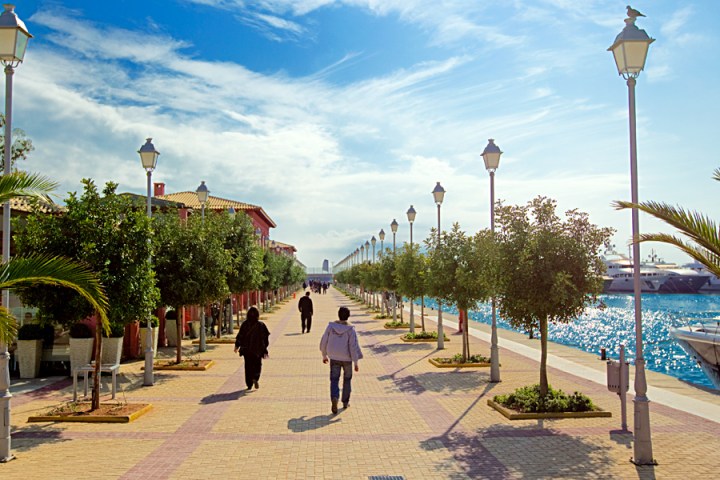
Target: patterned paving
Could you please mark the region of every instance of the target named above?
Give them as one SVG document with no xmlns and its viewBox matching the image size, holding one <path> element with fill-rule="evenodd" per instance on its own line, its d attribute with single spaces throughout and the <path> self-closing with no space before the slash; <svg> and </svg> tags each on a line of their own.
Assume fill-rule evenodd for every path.
<svg viewBox="0 0 720 480">
<path fill-rule="evenodd" d="M 632 454 L 632 433 L 619 430 L 620 405 L 616 395 L 600 385 L 553 368 L 548 375 L 553 386 L 570 392 L 578 390 L 590 395 L 601 408 L 612 411 L 613 418 L 530 421 L 509 421 L 486 405 L 487 398 L 538 380 L 538 363 L 501 348 L 502 383 L 490 384 L 488 369 L 463 370 L 437 369 L 426 360 L 436 354 L 434 344 L 402 344 L 399 331 L 382 330 L 382 322 L 332 289 L 325 295 L 313 295 L 316 313 L 312 333 L 300 335 L 300 317 L 294 299 L 264 318 L 271 332 L 270 358 L 265 361 L 259 390 L 245 391 L 242 360 L 232 353 L 232 345 L 210 345 L 202 357 L 214 359 L 218 364 L 206 372 L 158 372 L 155 387 L 142 387 L 141 362 L 124 365 L 119 398 L 132 402 L 152 402 L 155 409 L 132 424 L 27 424 L 27 416 L 71 398 L 71 386 L 67 380 L 12 398 L 13 449 L 18 459 L 0 466 L 0 479 L 113 479 L 263 479 L 268 478 L 367 479 L 373 476 L 402 476 L 406 479 L 653 478 L 712 478 L 720 468 L 720 427 L 717 423 L 658 404 L 651 404 L 652 438 L 657 467 L 636 467 L 628 461 Z M 351 407 L 334 415 L 330 412 L 328 367 L 322 364 L 318 344 L 326 322 L 333 320 L 340 304 L 350 305 L 365 357 L 354 377 Z M 490 346 L 474 338 L 472 351 L 487 354 Z M 456 353 L 460 347 L 459 341 L 450 341 L 445 354 Z M 632 403 L 628 404 L 628 423 L 632 425 Z"/>
</svg>

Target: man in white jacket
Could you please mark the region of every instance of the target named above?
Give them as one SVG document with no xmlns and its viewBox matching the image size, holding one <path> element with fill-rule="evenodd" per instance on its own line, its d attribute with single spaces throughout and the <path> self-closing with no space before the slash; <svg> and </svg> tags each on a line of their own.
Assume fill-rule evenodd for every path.
<svg viewBox="0 0 720 480">
<path fill-rule="evenodd" d="M 344 409 L 348 408 L 351 390 L 352 371 L 353 363 L 355 372 L 359 371 L 358 362 L 363 356 L 354 327 L 347 323 L 351 311 L 346 307 L 340 307 L 338 311 L 338 321 L 329 323 L 321 339 L 320 347 L 323 357 L 323 363 L 330 363 L 330 393 L 332 405 L 331 409 L 333 414 L 337 413 L 338 400 L 340 396 L 339 381 L 341 370 L 343 371 L 343 377 L 342 400 Z"/>
</svg>

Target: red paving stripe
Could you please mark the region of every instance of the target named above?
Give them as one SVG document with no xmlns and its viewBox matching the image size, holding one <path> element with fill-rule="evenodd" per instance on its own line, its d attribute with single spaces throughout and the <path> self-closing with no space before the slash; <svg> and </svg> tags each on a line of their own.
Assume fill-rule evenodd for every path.
<svg viewBox="0 0 720 480">
<path fill-rule="evenodd" d="M 13 406 L 19 406 L 37 400 L 54 396 L 61 390 L 72 385 L 72 380 L 68 377 L 35 390 L 13 396 L 12 403 Z"/>
<path fill-rule="evenodd" d="M 170 477 L 182 464 L 211 434 L 212 429 L 226 411 L 233 404 L 230 402 L 201 403 L 200 408 L 165 441 L 129 470 L 120 478 L 124 480 L 147 479 L 165 479 Z M 244 384 L 244 366 L 240 361 L 237 369 L 217 391 L 216 395 L 228 394 L 240 390 Z M 272 344 L 282 336 L 278 335 L 284 330 L 294 313 L 292 310 L 284 316 L 271 333 L 270 339 L 272 352 Z"/>
</svg>

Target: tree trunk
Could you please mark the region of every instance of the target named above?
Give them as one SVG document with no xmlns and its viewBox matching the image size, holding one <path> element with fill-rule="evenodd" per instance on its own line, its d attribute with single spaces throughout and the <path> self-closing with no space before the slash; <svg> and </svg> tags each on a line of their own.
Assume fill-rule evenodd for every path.
<svg viewBox="0 0 720 480">
<path fill-rule="evenodd" d="M 93 380 L 93 385 L 91 405 L 91 411 L 94 411 L 100 408 L 100 377 L 101 373 L 100 369 L 102 356 L 101 352 L 102 344 L 102 327 L 98 318 L 95 333 L 95 350 L 94 354 L 95 362 L 95 368 Z"/>
<path fill-rule="evenodd" d="M 175 306 L 176 318 L 177 339 L 176 346 L 176 363 L 180 363 L 182 359 L 182 341 L 184 334 L 183 322 L 184 314 L 184 308 L 180 306 Z"/>
<path fill-rule="evenodd" d="M 545 397 L 548 392 L 547 365 L 547 345 L 548 323 L 547 318 L 541 318 L 539 324 L 541 347 L 540 376 L 540 396 Z"/>
</svg>

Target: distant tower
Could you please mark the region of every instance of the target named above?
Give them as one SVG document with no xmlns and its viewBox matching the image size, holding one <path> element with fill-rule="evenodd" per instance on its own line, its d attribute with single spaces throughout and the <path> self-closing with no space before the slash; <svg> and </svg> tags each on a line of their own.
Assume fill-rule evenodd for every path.
<svg viewBox="0 0 720 480">
<path fill-rule="evenodd" d="M 329 272 L 329 262 L 326 258 L 324 261 L 323 259 L 322 271 L 325 272 Z"/>
</svg>

